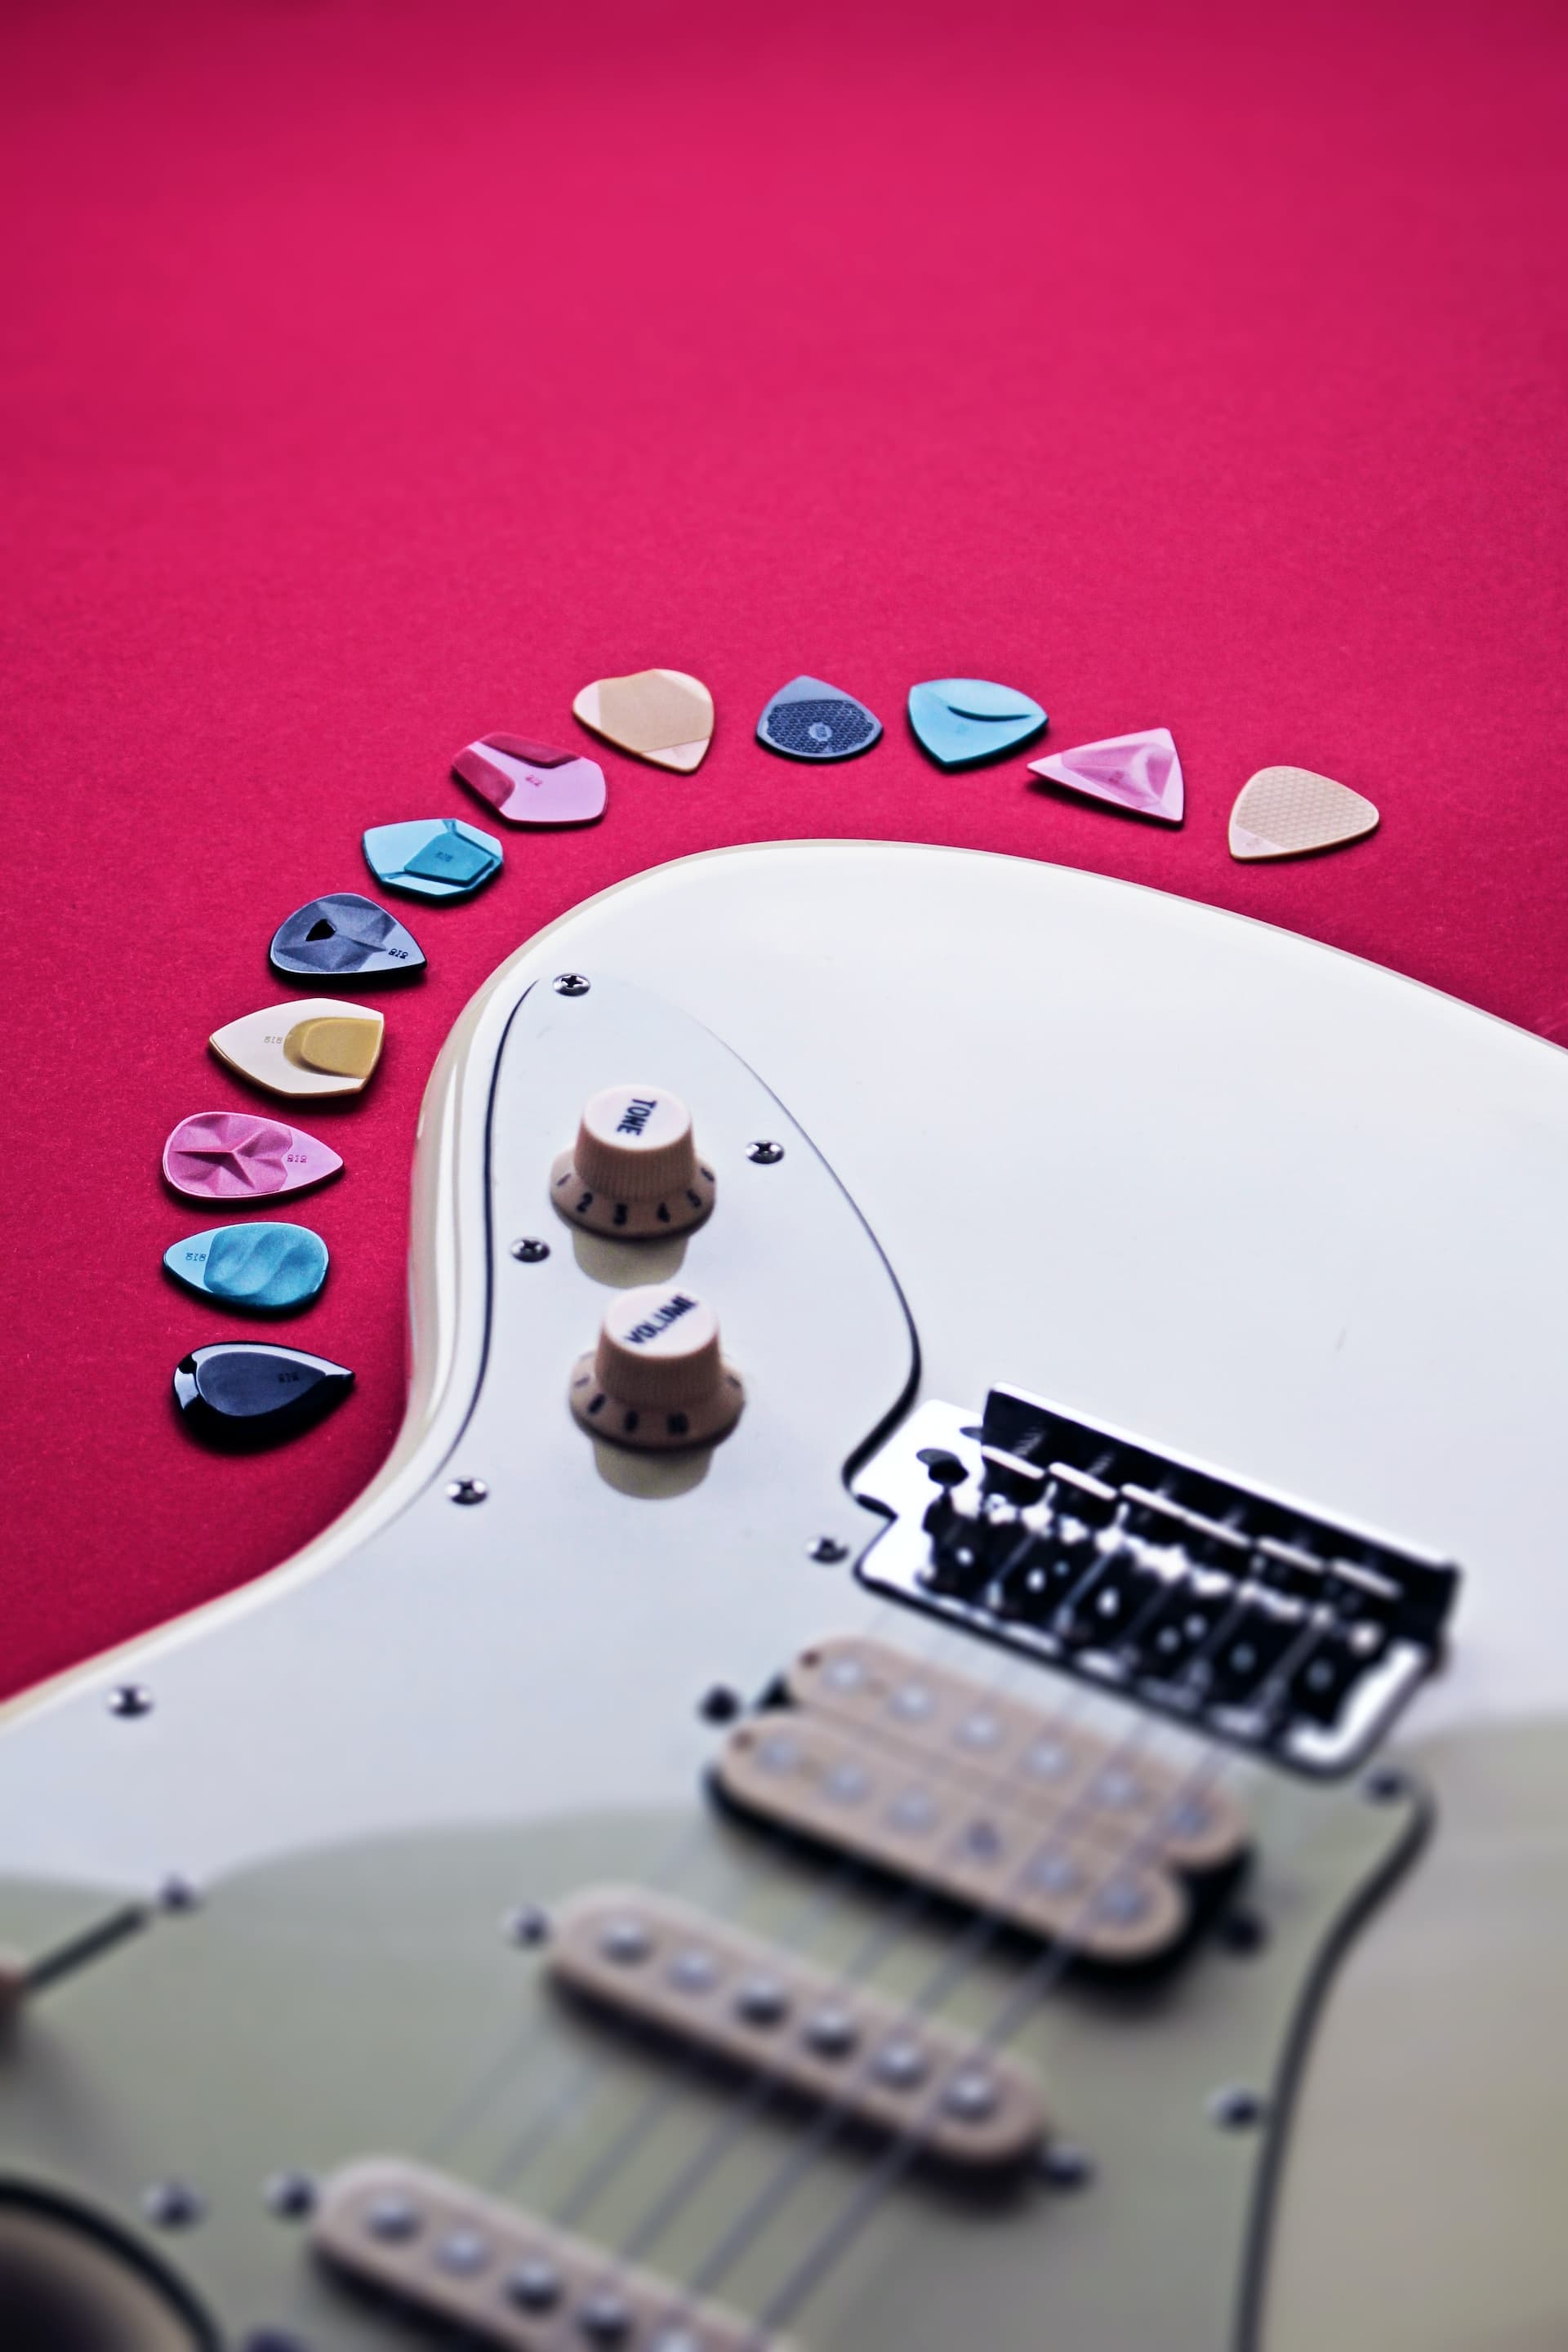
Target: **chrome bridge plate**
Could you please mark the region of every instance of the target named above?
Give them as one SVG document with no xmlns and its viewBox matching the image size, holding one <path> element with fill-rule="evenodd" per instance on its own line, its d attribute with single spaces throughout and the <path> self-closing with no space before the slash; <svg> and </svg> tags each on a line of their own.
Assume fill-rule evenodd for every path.
<svg viewBox="0 0 1568 2352">
<path fill-rule="evenodd" d="M 857 1563 L 865 1584 L 1215 1738 L 1316 1776 L 1340 1775 L 1363 1763 L 1434 1664 L 1458 1583 L 1458 1569 L 1381 1536 L 1015 1390 L 993 1389 L 982 1417 L 934 1402 L 915 1412 L 866 1465 L 857 1491 L 893 1518 Z"/>
</svg>

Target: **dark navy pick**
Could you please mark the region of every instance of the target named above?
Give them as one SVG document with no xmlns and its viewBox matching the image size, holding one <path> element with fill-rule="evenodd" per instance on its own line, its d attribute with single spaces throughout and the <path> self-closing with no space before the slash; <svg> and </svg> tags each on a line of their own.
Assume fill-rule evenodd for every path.
<svg viewBox="0 0 1568 2352">
<path fill-rule="evenodd" d="M 174 1374 L 174 1395 L 187 1427 L 208 1443 L 231 1448 L 264 1446 L 293 1434 L 322 1417 L 344 1398 L 354 1382 L 352 1370 L 300 1349 L 253 1342 L 225 1342 L 199 1348 L 180 1360 Z"/>
<path fill-rule="evenodd" d="M 314 981 L 340 979 L 359 982 L 404 976 L 423 971 L 427 960 L 408 929 L 389 912 L 362 895 L 345 892 L 321 896 L 300 907 L 279 926 L 271 942 L 268 959 L 274 971 L 284 977 L 305 977 Z"/>
<path fill-rule="evenodd" d="M 881 723 L 863 703 L 820 680 L 802 675 L 779 690 L 765 706 L 756 728 L 759 740 L 770 749 L 793 758 L 812 761 L 828 761 L 851 757 L 870 748 L 882 734 Z"/>
</svg>

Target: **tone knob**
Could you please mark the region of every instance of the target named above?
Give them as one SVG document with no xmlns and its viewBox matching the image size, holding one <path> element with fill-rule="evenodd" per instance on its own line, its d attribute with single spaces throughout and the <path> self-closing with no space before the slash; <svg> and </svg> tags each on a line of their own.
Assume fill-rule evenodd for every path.
<svg viewBox="0 0 1568 2352">
<path fill-rule="evenodd" d="M 668 1089 L 651 1085 L 619 1084 L 599 1090 L 584 1107 L 574 1148 L 558 1157 L 552 1169 L 552 1196 L 563 1215 L 589 1230 L 626 1239 L 648 1239 L 693 1229 L 711 1213 L 715 1194 L 714 1173 L 699 1160 L 689 1115 L 684 1103 Z"/>
<path fill-rule="evenodd" d="M 605 1316 L 596 1349 L 574 1365 L 569 1392 L 573 1412 L 586 1430 L 621 1444 L 646 1450 L 667 1450 L 714 1443 L 731 1430 L 745 1402 L 742 1379 L 721 1356 L 717 1318 L 711 1307 L 679 1282 L 639 1286 L 616 1293 Z"/>
</svg>

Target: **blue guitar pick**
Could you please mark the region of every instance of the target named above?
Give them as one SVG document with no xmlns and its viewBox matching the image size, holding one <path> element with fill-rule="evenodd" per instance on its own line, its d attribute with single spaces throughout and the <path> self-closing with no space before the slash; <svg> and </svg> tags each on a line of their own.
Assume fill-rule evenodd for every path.
<svg viewBox="0 0 1568 2352">
<path fill-rule="evenodd" d="M 504 854 L 499 839 L 456 819 L 437 818 L 372 827 L 363 835 L 363 849 L 371 869 L 385 887 L 409 895 L 435 899 L 467 897 L 480 887 L 500 870 Z"/>
<path fill-rule="evenodd" d="M 870 748 L 882 733 L 881 723 L 860 701 L 817 679 L 802 675 L 779 690 L 764 707 L 755 732 L 767 747 L 794 758 L 812 761 L 833 761 L 847 758 Z"/>
<path fill-rule="evenodd" d="M 952 769 L 975 764 L 1028 742 L 1047 726 L 1047 713 L 1038 703 L 1017 690 L 978 679 L 949 678 L 921 683 L 910 688 L 908 700 L 909 721 L 922 748 L 942 767 Z"/>
<path fill-rule="evenodd" d="M 231 1306 L 274 1312 L 302 1307 L 318 1296 L 330 1264 L 327 1246 L 312 1230 L 289 1223 L 251 1221 L 193 1234 L 171 1245 L 163 1259 L 167 1271 L 189 1288 Z"/>
</svg>

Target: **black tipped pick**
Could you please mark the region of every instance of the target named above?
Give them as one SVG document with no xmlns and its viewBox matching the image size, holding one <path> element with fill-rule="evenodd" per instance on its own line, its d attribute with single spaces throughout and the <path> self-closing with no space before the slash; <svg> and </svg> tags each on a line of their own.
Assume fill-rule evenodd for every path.
<svg viewBox="0 0 1568 2352">
<path fill-rule="evenodd" d="M 174 1395 L 187 1427 L 208 1443 L 233 1449 L 266 1446 L 298 1433 L 323 1416 L 345 1397 L 353 1384 L 353 1372 L 337 1363 L 299 1349 L 252 1342 L 224 1342 L 202 1347 L 181 1360 L 174 1374 Z"/>
<path fill-rule="evenodd" d="M 268 952 L 271 968 L 281 976 L 308 978 L 314 982 L 392 980 L 424 971 L 426 957 L 405 925 L 376 903 L 357 893 L 338 893 L 317 898 L 296 910 L 276 931 Z"/>
</svg>

